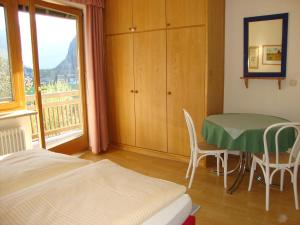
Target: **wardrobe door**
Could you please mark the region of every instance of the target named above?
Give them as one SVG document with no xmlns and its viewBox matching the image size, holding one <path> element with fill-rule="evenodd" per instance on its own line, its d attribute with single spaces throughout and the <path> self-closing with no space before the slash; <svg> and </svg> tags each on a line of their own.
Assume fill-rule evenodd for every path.
<svg viewBox="0 0 300 225">
<path fill-rule="evenodd" d="M 207 12 L 206 2 L 207 0 L 166 0 L 166 11 L 167 23 L 169 27 L 191 26 L 205 24 L 206 22 L 206 10 Z"/>
<path fill-rule="evenodd" d="M 130 32 L 130 31 L 132 27 L 132 0 L 107 0 L 105 3 L 105 26 L 106 34 L 114 34 Z"/>
<path fill-rule="evenodd" d="M 135 100 L 136 130 L 136 146 L 151 149 L 162 151 L 167 151 L 167 141 L 166 118 L 166 31 L 154 31 L 152 32 L 134 33 L 134 71 L 136 92 L 135 95 Z"/>
<path fill-rule="evenodd" d="M 186 109 L 191 115 L 194 121 L 199 141 L 201 132 L 202 123 L 205 113 L 205 80 L 206 50 L 206 35 L 204 27 L 192 27 L 179 29 L 168 30 L 167 37 L 167 88 L 168 92 L 167 103 L 168 133 L 168 152 L 170 153 L 189 156 L 190 150 L 189 137 L 186 124 L 183 113 L 183 109 Z"/>
<path fill-rule="evenodd" d="M 157 29 L 165 28 L 166 27 L 166 23 L 165 18 L 166 20 L 165 11 L 165 0 L 133 0 L 133 25 L 136 29 L 137 31 L 141 31 Z"/>
<path fill-rule="evenodd" d="M 108 101 L 109 120 L 111 140 L 116 143 L 120 143 L 135 146 L 135 123 L 134 100 L 134 86 L 133 63 L 133 34 L 124 34 L 122 35 L 107 36 L 107 53 L 106 57 L 107 63 L 107 79 Z"/>
</svg>

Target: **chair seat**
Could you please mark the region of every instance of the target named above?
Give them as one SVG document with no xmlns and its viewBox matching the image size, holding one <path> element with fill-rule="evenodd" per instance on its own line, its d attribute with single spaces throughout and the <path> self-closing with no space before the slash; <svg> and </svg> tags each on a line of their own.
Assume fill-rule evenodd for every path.
<svg viewBox="0 0 300 225">
<path fill-rule="evenodd" d="M 289 160 L 289 158 L 290 154 L 288 153 L 280 153 L 279 156 L 279 163 L 282 164 L 288 164 Z M 274 153 L 270 153 L 269 156 L 269 163 L 271 164 L 275 164 L 276 162 L 276 154 Z M 263 154 L 255 154 L 256 157 L 261 160 L 263 159 Z"/>
<path fill-rule="evenodd" d="M 214 145 L 207 145 L 198 143 L 198 152 L 203 154 L 221 154 L 225 152 L 227 150 L 225 149 L 221 149 Z"/>
<path fill-rule="evenodd" d="M 201 152 L 212 151 L 216 152 L 217 151 L 223 152 L 228 149 L 222 149 L 218 147 L 215 145 L 211 145 L 200 143 L 198 143 L 198 144 L 200 151 Z M 238 151 L 231 150 L 227 152 L 229 153 L 227 154 L 239 156 L 240 155 L 240 151 Z"/>
</svg>

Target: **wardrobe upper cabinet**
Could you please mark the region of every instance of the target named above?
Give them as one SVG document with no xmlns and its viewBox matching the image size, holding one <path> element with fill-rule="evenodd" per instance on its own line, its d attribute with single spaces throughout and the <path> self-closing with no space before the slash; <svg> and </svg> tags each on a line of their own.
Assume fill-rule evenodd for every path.
<svg viewBox="0 0 300 225">
<path fill-rule="evenodd" d="M 123 34 L 121 35 L 107 36 L 106 41 L 106 66 L 108 97 L 108 106 L 110 130 L 110 137 L 113 142 L 135 146 L 135 123 L 134 100 L 134 86 L 133 63 L 133 34 Z"/>
<path fill-rule="evenodd" d="M 167 92 L 168 90 L 167 105 L 168 131 L 168 152 L 186 156 L 190 154 L 190 149 L 189 136 L 186 123 L 184 118 L 183 109 L 186 109 L 191 115 L 194 121 L 199 140 L 200 138 L 202 122 L 205 116 L 205 82 L 206 60 L 206 36 L 205 27 L 188 27 L 190 28 L 172 29 L 167 31 Z"/>
<path fill-rule="evenodd" d="M 131 29 L 133 25 L 132 24 L 132 0 L 107 0 L 105 3 L 105 26 L 106 34 L 113 34 L 129 32 Z"/>
<path fill-rule="evenodd" d="M 165 0 L 133 0 L 133 27 L 136 28 L 136 31 L 140 31 L 158 29 L 164 28 L 166 27 L 165 6 Z"/>
<path fill-rule="evenodd" d="M 205 24 L 206 22 L 206 11 L 207 13 L 206 6 L 206 1 L 209 1 L 207 0 L 166 0 L 166 16 L 167 20 L 166 22 L 168 27 L 174 27 L 189 26 Z"/>
<path fill-rule="evenodd" d="M 144 32 L 134 34 L 134 64 L 135 86 L 136 90 L 135 99 L 136 129 L 136 146 L 161 151 L 167 151 L 167 130 L 166 107 L 166 33 L 165 29 L 160 31 Z"/>
</svg>

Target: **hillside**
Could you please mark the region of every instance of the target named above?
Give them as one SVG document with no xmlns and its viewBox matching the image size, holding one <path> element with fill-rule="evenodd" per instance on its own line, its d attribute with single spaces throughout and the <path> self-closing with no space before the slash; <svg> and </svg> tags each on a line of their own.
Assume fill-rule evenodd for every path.
<svg viewBox="0 0 300 225">
<path fill-rule="evenodd" d="M 41 69 L 40 71 L 41 83 L 45 83 L 54 82 L 59 80 L 63 80 L 70 83 L 74 83 L 77 82 L 78 77 L 77 70 L 77 47 L 76 38 L 74 38 L 71 42 L 68 49 L 68 52 L 64 60 L 54 68 L 52 69 Z M 29 77 L 32 78 L 33 74 L 33 72 L 31 68 L 25 67 L 24 69 L 25 77 Z"/>
</svg>

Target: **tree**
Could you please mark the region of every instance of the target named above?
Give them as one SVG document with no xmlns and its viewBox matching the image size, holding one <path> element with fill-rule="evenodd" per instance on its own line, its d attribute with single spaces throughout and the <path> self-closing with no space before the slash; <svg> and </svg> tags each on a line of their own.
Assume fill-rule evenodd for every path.
<svg viewBox="0 0 300 225">
<path fill-rule="evenodd" d="M 11 100 L 12 98 L 12 87 L 11 76 L 10 72 L 9 63 L 7 59 L 3 57 L 0 56 L 0 102 L 3 101 Z"/>
</svg>

